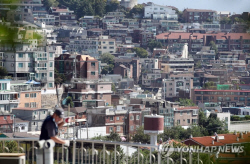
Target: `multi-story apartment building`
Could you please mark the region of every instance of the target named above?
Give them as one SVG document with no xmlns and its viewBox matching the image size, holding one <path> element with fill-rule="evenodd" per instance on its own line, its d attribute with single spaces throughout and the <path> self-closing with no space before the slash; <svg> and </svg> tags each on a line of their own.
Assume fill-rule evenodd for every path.
<svg viewBox="0 0 250 164">
<path fill-rule="evenodd" d="M 190 93 L 190 91 L 193 87 L 193 74 L 188 73 L 186 74 L 174 74 L 170 75 L 168 79 L 163 79 L 162 81 L 163 95 L 162 93 L 163 99 L 173 100 L 171 99 L 179 96 L 179 92 L 180 90 L 184 90 L 186 92 Z"/>
<path fill-rule="evenodd" d="M 41 108 L 42 104 L 41 103 L 41 90 L 36 90 L 38 91 L 34 90 L 33 91 L 29 90 L 31 91 L 23 91 L 19 92 L 19 96 L 20 102 L 18 106 L 18 108 Z"/>
<path fill-rule="evenodd" d="M 130 64 L 132 68 L 131 70 L 133 71 L 131 73 L 132 77 L 136 83 L 139 81 L 139 77 L 141 72 L 141 68 L 140 61 L 138 58 L 115 58 L 115 65 L 114 67 L 121 65 L 121 64 L 125 66 L 130 68 Z M 117 72 L 116 74 L 121 74 Z"/>
<path fill-rule="evenodd" d="M 206 22 L 217 21 L 217 12 L 213 10 L 194 9 L 185 9 L 183 12 L 183 16 L 185 21 L 188 23 L 199 23 Z"/>
<path fill-rule="evenodd" d="M 23 120 L 29 121 L 29 131 L 40 131 L 41 129 L 42 124 L 44 120 L 49 114 L 52 111 L 48 109 L 30 108 L 15 108 L 12 110 L 12 114 L 16 115 L 14 116 Z"/>
<path fill-rule="evenodd" d="M 148 2 L 146 6 L 145 5 L 144 14 L 144 18 L 159 19 L 177 20 L 178 20 L 178 15 L 177 15 L 175 10 L 174 10 L 170 7 L 167 6 L 157 5 L 151 2 Z"/>
<path fill-rule="evenodd" d="M 49 15 L 50 14 L 55 16 L 55 25 L 69 25 L 76 24 L 77 22 L 76 17 L 73 13 L 75 12 L 70 10 L 66 7 L 50 7 L 49 11 Z"/>
<path fill-rule="evenodd" d="M 159 61 L 158 59 L 150 58 L 142 58 L 140 59 L 142 74 L 145 70 L 145 72 L 149 72 L 149 73 L 153 71 L 152 69 L 156 69 L 160 68 L 158 66 Z"/>
<path fill-rule="evenodd" d="M 63 74 L 68 78 L 84 78 L 90 80 L 98 79 L 99 71 L 99 64 L 98 60 L 88 55 L 77 55 L 67 54 L 63 54 L 56 58 L 55 59 L 55 67 L 58 71 L 58 72 Z"/>
<path fill-rule="evenodd" d="M 88 29 L 92 29 L 99 28 L 100 26 L 100 22 L 101 22 L 99 17 L 91 16 L 85 16 L 81 18 L 80 17 L 79 22 L 83 28 Z"/>
<path fill-rule="evenodd" d="M 74 103 L 75 107 L 82 107 L 89 108 L 101 106 L 111 105 L 111 94 L 113 93 L 111 90 L 111 85 L 112 83 L 107 80 L 108 81 L 96 80 L 91 80 L 87 81 L 83 79 L 72 79 L 72 84 L 74 85 L 70 88 L 72 89 L 68 89 L 68 96 L 71 96 Z"/>
<path fill-rule="evenodd" d="M 161 70 L 166 73 L 175 72 L 183 71 L 184 72 L 193 72 L 194 70 L 194 60 L 191 58 L 172 58 L 165 60 L 161 61 L 160 66 Z"/>
<path fill-rule="evenodd" d="M 250 99 L 249 94 L 250 96 L 250 91 L 248 90 L 225 90 L 199 89 L 192 89 L 191 92 L 191 98 L 194 103 L 197 104 L 200 102 L 203 103 L 209 102 L 213 102 L 218 103 L 223 107 L 249 106 L 250 104 Z"/>
<path fill-rule="evenodd" d="M 186 129 L 187 128 L 191 126 L 191 125 L 198 124 L 198 117 L 199 107 L 197 106 L 194 106 L 190 107 L 178 107 L 174 108 L 174 121 L 175 125 L 179 125 Z"/>
<path fill-rule="evenodd" d="M 0 79 L 0 113 L 3 112 L 7 113 L 11 113 L 12 109 L 17 107 L 19 103 L 20 102 L 18 97 L 19 93 L 16 91 L 11 91 L 10 84 L 11 79 Z"/>
<path fill-rule="evenodd" d="M 215 50 L 210 50 L 210 47 L 206 46 L 207 47 L 203 46 L 201 51 L 196 53 L 196 54 L 193 55 L 193 58 L 195 63 L 200 62 L 202 66 L 203 65 L 209 65 L 211 60 L 215 60 L 216 57 Z"/>
<path fill-rule="evenodd" d="M 167 33 L 163 33 L 156 36 L 156 40 L 162 43 L 164 45 L 162 46 L 167 46 L 171 47 L 172 46 L 176 43 L 188 43 L 188 51 L 192 53 L 195 53 L 202 50 L 202 46 L 210 46 L 210 41 L 214 41 L 218 48 L 218 51 L 242 50 L 244 52 L 250 52 L 250 45 L 249 47 L 250 40 L 250 36 L 246 33 L 214 33 L 210 34 L 208 33 L 204 34 L 198 33 L 184 33 L 174 32 L 171 32 Z"/>
<path fill-rule="evenodd" d="M 179 26 L 178 20 L 160 20 L 161 30 L 162 31 L 177 30 L 181 29 L 180 28 L 180 24 Z"/>
<path fill-rule="evenodd" d="M 13 114 L 2 112 L 4 111 L 0 111 L 0 133 L 12 133 L 13 131 L 13 121 L 14 117 Z"/>
<path fill-rule="evenodd" d="M 115 53 L 116 51 L 116 43 L 115 39 L 111 39 L 107 37 L 109 36 L 100 36 L 99 39 L 98 53 L 101 55 L 101 54 L 108 53 Z"/>
<path fill-rule="evenodd" d="M 0 4 L 0 12 L 2 16 L 7 18 L 7 21 L 13 22 L 16 21 L 24 21 L 33 23 L 34 22 L 33 9 L 35 7 L 40 7 L 44 5 L 41 2 L 41 0 L 22 0 L 18 0 L 16 1 L 1 1 Z M 12 7 L 10 6 L 16 6 L 15 10 L 13 7 Z"/>
<path fill-rule="evenodd" d="M 160 87 L 162 86 L 161 80 L 162 81 L 161 75 L 161 71 L 162 70 L 158 69 L 151 68 L 151 72 L 147 73 L 142 73 L 142 83 L 141 83 L 143 87 L 147 88 L 151 88 Z M 150 69 L 149 67 L 148 69 Z"/>
</svg>

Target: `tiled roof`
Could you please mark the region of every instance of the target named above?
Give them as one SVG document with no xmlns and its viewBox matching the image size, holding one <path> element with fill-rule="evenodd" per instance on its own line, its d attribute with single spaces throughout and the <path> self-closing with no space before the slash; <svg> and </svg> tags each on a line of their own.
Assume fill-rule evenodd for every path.
<svg viewBox="0 0 250 164">
<path fill-rule="evenodd" d="M 245 134 L 244 132 L 243 135 L 243 139 L 240 138 L 240 134 L 239 133 L 237 134 L 218 134 L 219 138 L 221 137 L 219 136 L 224 136 L 224 139 L 219 139 L 219 141 L 215 141 L 215 136 L 209 136 L 199 137 L 195 137 L 188 139 L 182 142 L 191 144 L 187 141 L 192 141 L 202 146 L 221 146 L 234 143 L 241 143 L 250 142 L 250 133 Z M 239 139 L 239 141 L 237 141 L 237 136 Z M 211 142 L 214 141 L 214 144 Z"/>
<path fill-rule="evenodd" d="M 23 108 L 19 107 L 21 108 L 14 108 L 11 110 L 37 110 L 42 108 Z"/>
</svg>

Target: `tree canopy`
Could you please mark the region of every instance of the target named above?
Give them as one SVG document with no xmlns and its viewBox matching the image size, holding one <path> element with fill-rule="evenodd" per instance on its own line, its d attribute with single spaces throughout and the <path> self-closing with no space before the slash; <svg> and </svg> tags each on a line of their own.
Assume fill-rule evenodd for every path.
<svg viewBox="0 0 250 164">
<path fill-rule="evenodd" d="M 127 17 L 132 18 L 134 18 L 135 15 L 138 15 L 142 18 L 144 14 L 144 6 L 142 4 L 138 4 L 134 6 L 129 12 L 127 16 Z"/>
<path fill-rule="evenodd" d="M 151 51 L 152 53 L 154 49 L 155 48 L 162 48 L 162 43 L 152 39 L 149 40 L 151 41 L 149 41 L 147 46 L 148 46 Z"/>
<path fill-rule="evenodd" d="M 8 72 L 5 67 L 1 67 L 0 65 L 0 78 L 2 79 L 9 74 L 8 73 Z"/>
<path fill-rule="evenodd" d="M 180 102 L 180 106 L 195 106 L 195 105 L 192 101 L 191 99 L 180 98 L 179 101 Z"/>
<path fill-rule="evenodd" d="M 136 54 L 137 57 L 143 58 L 147 58 L 148 56 L 148 52 L 144 49 L 140 47 L 135 47 L 137 48 L 133 48 L 133 50 Z"/>
<path fill-rule="evenodd" d="M 142 127 L 137 128 L 136 131 L 136 132 L 133 136 L 133 141 L 136 142 L 146 143 L 150 143 L 150 136 L 146 134 L 144 134 L 144 127 L 140 126 Z"/>
<path fill-rule="evenodd" d="M 100 59 L 102 63 L 106 63 L 108 65 L 106 66 L 102 69 L 101 75 L 102 74 L 106 74 L 113 73 L 114 65 L 114 56 L 109 53 L 105 53 L 101 55 L 100 58 Z"/>
</svg>

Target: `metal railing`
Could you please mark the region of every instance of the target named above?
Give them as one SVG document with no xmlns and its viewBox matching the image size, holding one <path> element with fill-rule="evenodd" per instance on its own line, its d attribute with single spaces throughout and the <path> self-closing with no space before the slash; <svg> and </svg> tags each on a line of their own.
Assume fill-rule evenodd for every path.
<svg viewBox="0 0 250 164">
<path fill-rule="evenodd" d="M 75 139 L 77 140 L 71 140 L 70 146 L 66 147 L 62 145 L 56 145 L 54 148 L 54 163 L 59 164 L 85 164 L 89 163 L 96 164 L 132 164 L 162 164 L 166 163 L 169 164 L 178 163 L 182 164 L 193 163 L 203 164 L 203 162 L 200 158 L 198 153 L 198 158 L 194 159 L 192 158 L 193 154 L 191 151 L 186 154 L 186 159 L 184 155 L 184 151 L 180 151 L 180 158 L 176 161 L 169 157 L 163 157 L 167 154 L 160 151 L 158 146 L 145 144 L 124 142 L 117 142 L 97 140 Z M 36 163 L 36 152 L 38 148 L 36 143 L 39 139 L 31 138 L 0 138 L 0 152 L 11 153 L 25 153 L 27 163 Z M 150 152 L 147 154 L 142 153 L 142 149 L 146 149 Z M 169 152 L 177 152 L 176 148 L 171 148 Z M 8 145 L 8 142 L 16 142 L 16 147 L 13 143 Z M 132 153 L 128 153 L 132 149 L 135 151 Z M 208 164 L 212 163 L 212 160 L 211 163 L 209 158 Z"/>
</svg>

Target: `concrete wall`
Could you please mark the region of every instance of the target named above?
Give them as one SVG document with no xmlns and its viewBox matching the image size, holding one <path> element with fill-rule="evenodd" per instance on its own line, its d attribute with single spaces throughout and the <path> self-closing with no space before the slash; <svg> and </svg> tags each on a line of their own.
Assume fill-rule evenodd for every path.
<svg viewBox="0 0 250 164">
<path fill-rule="evenodd" d="M 235 122 L 231 121 L 231 123 L 228 129 L 230 133 L 231 132 L 235 132 L 233 131 L 240 132 L 250 131 L 250 126 L 249 128 L 250 121 L 243 121 Z"/>
<path fill-rule="evenodd" d="M 100 127 L 89 127 L 88 130 L 88 138 L 90 139 L 94 137 L 101 136 L 99 135 L 104 136 L 108 135 L 106 133 L 106 126 L 102 126 Z M 87 136 L 87 128 L 85 127 L 78 130 L 78 138 L 85 138 L 86 140 Z"/>
</svg>

